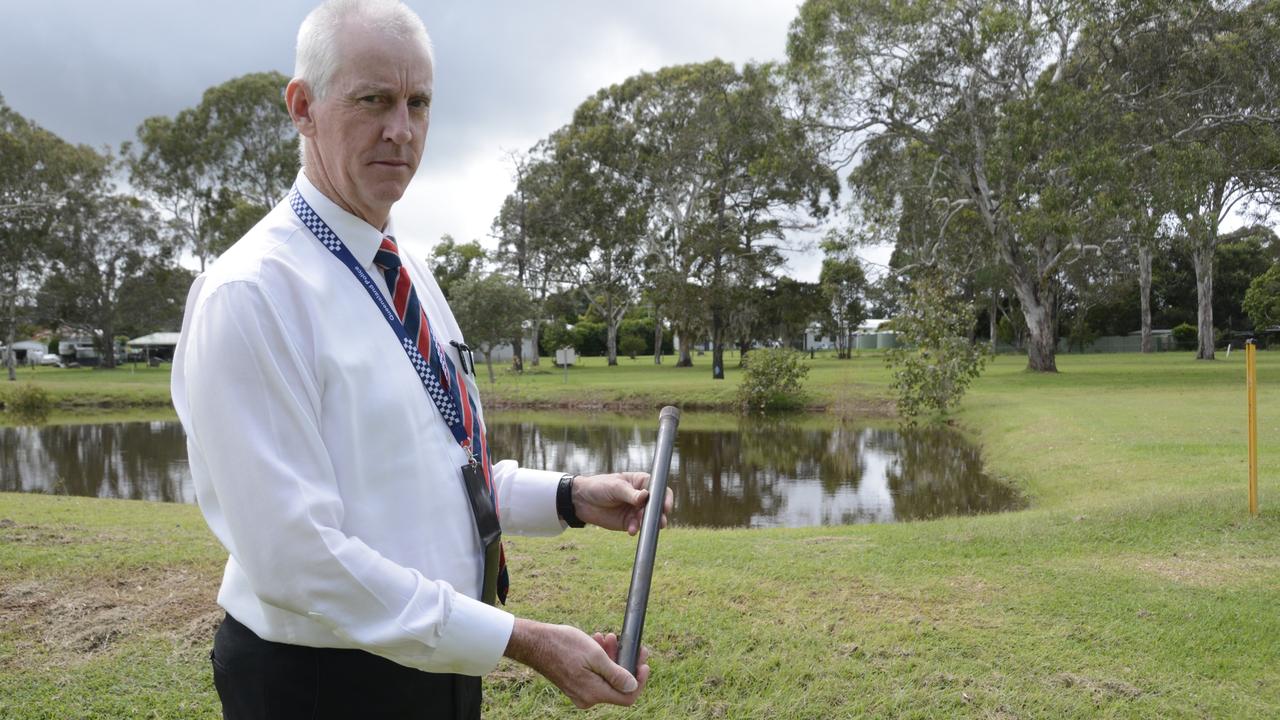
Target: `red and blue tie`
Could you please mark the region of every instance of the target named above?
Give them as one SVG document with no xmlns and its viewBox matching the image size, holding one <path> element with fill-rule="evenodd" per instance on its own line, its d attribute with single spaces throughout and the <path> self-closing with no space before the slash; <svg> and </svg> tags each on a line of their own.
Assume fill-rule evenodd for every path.
<svg viewBox="0 0 1280 720">
<path fill-rule="evenodd" d="M 418 298 L 407 269 L 402 263 L 395 240 L 389 236 L 384 238 L 374 258 L 374 264 L 383 272 L 387 287 L 391 293 L 393 309 L 403 324 L 407 338 L 415 338 L 419 353 L 426 359 L 459 410 L 471 451 L 479 463 L 484 479 L 497 511 L 497 497 L 493 485 L 486 435 L 472 393 L 468 391 L 465 374 L 440 347 L 431 330 L 426 314 Z M 505 604 L 509 583 L 504 550 L 500 547 L 496 597 Z"/>
</svg>

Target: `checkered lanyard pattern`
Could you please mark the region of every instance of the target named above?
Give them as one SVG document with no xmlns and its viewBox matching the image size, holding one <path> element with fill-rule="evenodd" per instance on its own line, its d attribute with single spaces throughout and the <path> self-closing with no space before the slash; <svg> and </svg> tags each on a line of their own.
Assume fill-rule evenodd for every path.
<svg viewBox="0 0 1280 720">
<path fill-rule="evenodd" d="M 480 470 L 497 513 L 497 495 L 492 483 L 491 466 L 485 431 L 473 396 L 467 389 L 465 375 L 441 348 L 430 329 L 429 323 L 393 238 L 385 236 L 374 258 L 374 264 L 383 272 L 386 285 L 392 296 L 390 304 L 368 274 L 341 240 L 314 211 L 295 188 L 289 196 L 291 207 L 316 238 L 356 275 L 397 335 L 405 352 L 431 398 L 457 440 Z M 505 604 L 509 583 L 504 550 L 500 544 L 497 589 L 498 599 Z"/>
</svg>

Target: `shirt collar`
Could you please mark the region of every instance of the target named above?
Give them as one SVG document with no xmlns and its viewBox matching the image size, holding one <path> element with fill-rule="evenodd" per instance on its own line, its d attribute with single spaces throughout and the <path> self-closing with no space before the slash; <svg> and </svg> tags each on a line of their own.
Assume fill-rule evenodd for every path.
<svg viewBox="0 0 1280 720">
<path fill-rule="evenodd" d="M 352 254 L 366 269 L 372 267 L 374 257 L 381 244 L 383 236 L 394 236 L 394 222 L 389 218 L 385 232 L 375 228 L 362 219 L 348 212 L 337 205 L 312 184 L 306 176 L 305 171 L 300 170 L 294 184 L 303 198 L 332 231 L 336 233 Z"/>
</svg>

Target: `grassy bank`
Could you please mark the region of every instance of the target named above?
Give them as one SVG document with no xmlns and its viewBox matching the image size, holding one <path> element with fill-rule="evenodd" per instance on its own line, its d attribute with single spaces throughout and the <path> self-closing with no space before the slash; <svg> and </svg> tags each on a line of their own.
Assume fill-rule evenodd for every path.
<svg viewBox="0 0 1280 720">
<path fill-rule="evenodd" d="M 1270 718 L 1280 708 L 1280 403 L 1280 354 L 1261 354 L 1262 516 L 1251 520 L 1245 511 L 1244 367 L 1237 353 L 1224 362 L 1196 363 L 1187 355 L 1062 357 L 1058 377 L 1026 374 L 1019 359 L 999 358 L 968 396 L 956 421 L 983 444 L 990 470 L 1022 488 L 1031 506 L 1017 513 L 906 524 L 789 530 L 712 531 L 676 528 L 663 534 L 645 639 L 654 649 L 654 680 L 636 709 L 598 711 L 604 717 Z M 222 554 L 191 507 L 0 494 L 0 718 L 217 718 L 206 655 Z M 634 546 L 627 538 L 585 529 L 550 539 L 513 538 L 507 546 L 514 572 L 511 610 L 521 615 L 594 629 L 617 628 L 621 619 Z M 504 664 L 487 682 L 486 718 L 533 718 L 566 716 L 572 708 L 545 682 L 518 666 Z M 837 389 L 841 372 L 863 384 L 854 393 L 884 398 L 887 375 L 875 360 L 865 359 L 822 370 Z M 551 377 L 525 376 L 518 397 L 553 398 Z M 724 392 L 689 381 L 691 394 Z"/>
<path fill-rule="evenodd" d="M 538 367 L 529 365 L 524 373 L 514 373 L 505 365 L 494 368 L 495 381 L 490 384 L 486 367 L 481 363 L 477 369 L 486 406 L 594 409 L 649 409 L 672 403 L 695 408 L 732 409 L 739 375 L 737 352 L 726 353 L 726 381 L 712 381 L 710 355 L 697 357 L 695 367 L 676 368 L 674 356 L 665 356 L 663 365 L 655 366 L 650 358 L 621 358 L 617 366 L 609 367 L 604 358 L 582 358 L 567 374 L 553 367 L 546 357 Z M 18 383 L 32 383 L 45 389 L 55 407 L 65 413 L 86 413 L 133 408 L 171 407 L 169 387 L 170 365 L 156 368 L 126 366 L 112 371 L 87 368 L 23 368 L 18 371 Z M 843 414 L 888 416 L 892 411 L 885 394 L 887 378 L 881 353 L 867 353 L 850 362 L 836 360 L 832 354 L 819 354 L 811 363 L 811 372 L 807 384 L 810 406 Z M 0 382 L 0 404 L 15 383 Z"/>
</svg>

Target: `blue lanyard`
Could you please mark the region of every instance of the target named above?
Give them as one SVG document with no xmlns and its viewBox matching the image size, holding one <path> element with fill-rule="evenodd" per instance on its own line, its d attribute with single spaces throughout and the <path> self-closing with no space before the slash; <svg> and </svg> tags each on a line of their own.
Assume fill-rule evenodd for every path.
<svg viewBox="0 0 1280 720">
<path fill-rule="evenodd" d="M 473 463 L 478 462 L 456 404 L 449 392 L 440 382 L 442 370 L 440 360 L 424 358 L 418 348 L 415 340 L 408 337 L 403 324 L 386 298 L 376 285 L 371 277 L 338 236 L 310 206 L 295 187 L 291 191 L 288 199 L 291 207 L 303 224 L 324 246 L 352 272 L 373 300 L 399 341 L 427 393 L 446 422 L 455 438 L 468 453 Z M 450 377 L 458 379 L 459 374 L 453 371 L 452 362 L 439 347 L 432 332 L 429 339 L 437 348 L 436 356 L 449 366 Z M 459 393 L 467 392 L 466 387 L 459 387 Z"/>
</svg>

